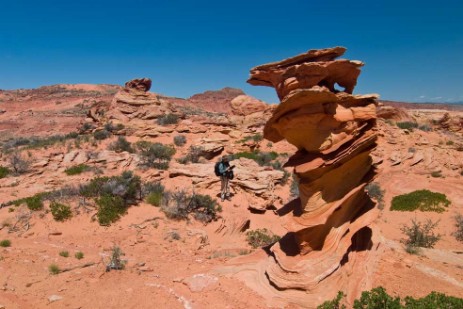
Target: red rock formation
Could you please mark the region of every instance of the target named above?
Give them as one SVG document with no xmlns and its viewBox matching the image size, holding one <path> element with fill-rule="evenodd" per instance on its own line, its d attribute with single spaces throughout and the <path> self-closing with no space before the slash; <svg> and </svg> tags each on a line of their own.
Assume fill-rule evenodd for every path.
<svg viewBox="0 0 463 309">
<path fill-rule="evenodd" d="M 303 290 L 308 292 L 298 303 L 312 306 L 324 299 L 332 297 L 341 289 L 351 297 L 358 296 L 359 288 L 367 279 L 364 272 L 357 272 L 355 261 L 372 247 L 372 231 L 368 226 L 377 215 L 373 203 L 363 190 L 374 174 L 370 152 L 377 146 L 375 134 L 377 95 L 352 95 L 362 62 L 334 59 L 344 54 L 345 48 L 337 47 L 323 50 L 312 50 L 304 54 L 278 62 L 252 68 L 249 83 L 274 87 L 282 100 L 265 126 L 264 137 L 274 143 L 285 139 L 298 148 L 298 152 L 290 158 L 286 166 L 293 166 L 299 182 L 300 202 L 287 217 L 288 234 L 270 248 L 271 254 L 265 268 L 266 277 L 277 290 Z M 345 87 L 345 91 L 334 90 L 335 83 Z"/>
</svg>

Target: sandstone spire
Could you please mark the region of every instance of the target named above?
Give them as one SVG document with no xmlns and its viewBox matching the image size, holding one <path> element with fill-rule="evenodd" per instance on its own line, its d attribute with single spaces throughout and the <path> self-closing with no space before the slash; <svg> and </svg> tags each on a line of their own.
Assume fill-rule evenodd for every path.
<svg viewBox="0 0 463 309">
<path fill-rule="evenodd" d="M 366 279 L 364 273 L 355 273 L 356 258 L 372 248 L 372 231 L 368 226 L 376 216 L 373 203 L 365 192 L 365 187 L 374 175 L 370 153 L 376 145 L 376 137 L 374 129 L 376 122 L 376 105 L 377 95 L 352 95 L 363 62 L 338 59 L 346 50 L 343 46 L 328 49 L 314 50 L 282 61 L 259 66 L 252 69 L 249 84 L 275 87 L 281 102 L 264 128 L 264 137 L 274 143 L 285 139 L 299 149 L 290 159 L 286 166 L 292 166 L 299 181 L 300 203 L 286 216 L 288 233 L 270 249 L 271 255 L 265 266 L 265 273 L 272 286 L 280 290 L 303 290 L 308 292 L 305 300 L 301 299 L 302 304 L 316 302 L 334 296 L 339 289 L 355 295 Z"/>
</svg>

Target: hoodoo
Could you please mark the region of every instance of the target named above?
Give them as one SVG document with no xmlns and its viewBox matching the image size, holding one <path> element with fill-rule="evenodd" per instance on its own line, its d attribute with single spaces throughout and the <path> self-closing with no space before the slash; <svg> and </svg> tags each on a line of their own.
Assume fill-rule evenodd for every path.
<svg viewBox="0 0 463 309">
<path fill-rule="evenodd" d="M 365 187 L 375 174 L 370 154 L 376 145 L 376 115 L 377 95 L 352 95 L 363 62 L 338 59 L 347 50 L 341 46 L 327 49 L 315 50 L 281 61 L 256 67 L 251 70 L 249 84 L 275 87 L 281 102 L 264 128 L 264 137 L 274 143 L 285 139 L 299 149 L 289 160 L 287 166 L 292 166 L 299 182 L 300 200 L 289 204 L 295 206 L 283 216 L 288 232 L 282 239 L 270 248 L 270 255 L 264 267 L 265 275 L 273 286 L 279 291 L 305 291 L 305 295 L 297 303 L 311 307 L 334 295 L 340 290 L 346 292 L 349 297 L 356 297 L 361 289 L 366 288 L 368 277 L 365 273 L 367 259 L 373 246 L 372 231 L 369 226 L 377 215 L 374 204 L 365 191 Z"/>
</svg>

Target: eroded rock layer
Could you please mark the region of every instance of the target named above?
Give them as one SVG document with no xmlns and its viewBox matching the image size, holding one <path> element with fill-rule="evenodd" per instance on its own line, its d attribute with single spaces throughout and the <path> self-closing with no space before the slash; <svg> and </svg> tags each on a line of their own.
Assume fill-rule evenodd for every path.
<svg viewBox="0 0 463 309">
<path fill-rule="evenodd" d="M 300 203 L 286 215 L 288 234 L 270 248 L 271 254 L 264 273 L 273 286 L 280 290 L 307 290 L 307 306 L 314 305 L 312 301 L 326 299 L 341 289 L 348 294 L 357 294 L 359 286 L 366 280 L 365 275 L 355 271 L 357 257 L 372 249 L 372 231 L 368 226 L 376 216 L 373 203 L 365 192 L 365 187 L 374 175 L 370 153 L 376 146 L 376 135 L 375 131 L 377 95 L 352 95 L 363 62 L 335 59 L 345 53 L 345 48 L 337 47 L 328 49 L 314 50 L 282 61 L 252 68 L 249 84 L 270 86 L 276 89 L 281 102 L 265 126 L 264 137 L 274 143 L 285 139 L 299 149 L 286 164 L 294 167 L 294 172 L 299 181 Z M 345 88 L 337 91 L 335 84 Z"/>
</svg>

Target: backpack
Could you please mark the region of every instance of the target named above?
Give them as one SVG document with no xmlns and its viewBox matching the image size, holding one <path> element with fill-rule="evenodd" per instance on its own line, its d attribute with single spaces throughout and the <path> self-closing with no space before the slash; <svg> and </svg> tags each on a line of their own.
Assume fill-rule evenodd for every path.
<svg viewBox="0 0 463 309">
<path fill-rule="evenodd" d="M 221 176 L 220 170 L 220 166 L 221 162 L 219 161 L 218 163 L 217 161 L 214 167 L 214 171 L 216 176 Z"/>
</svg>

